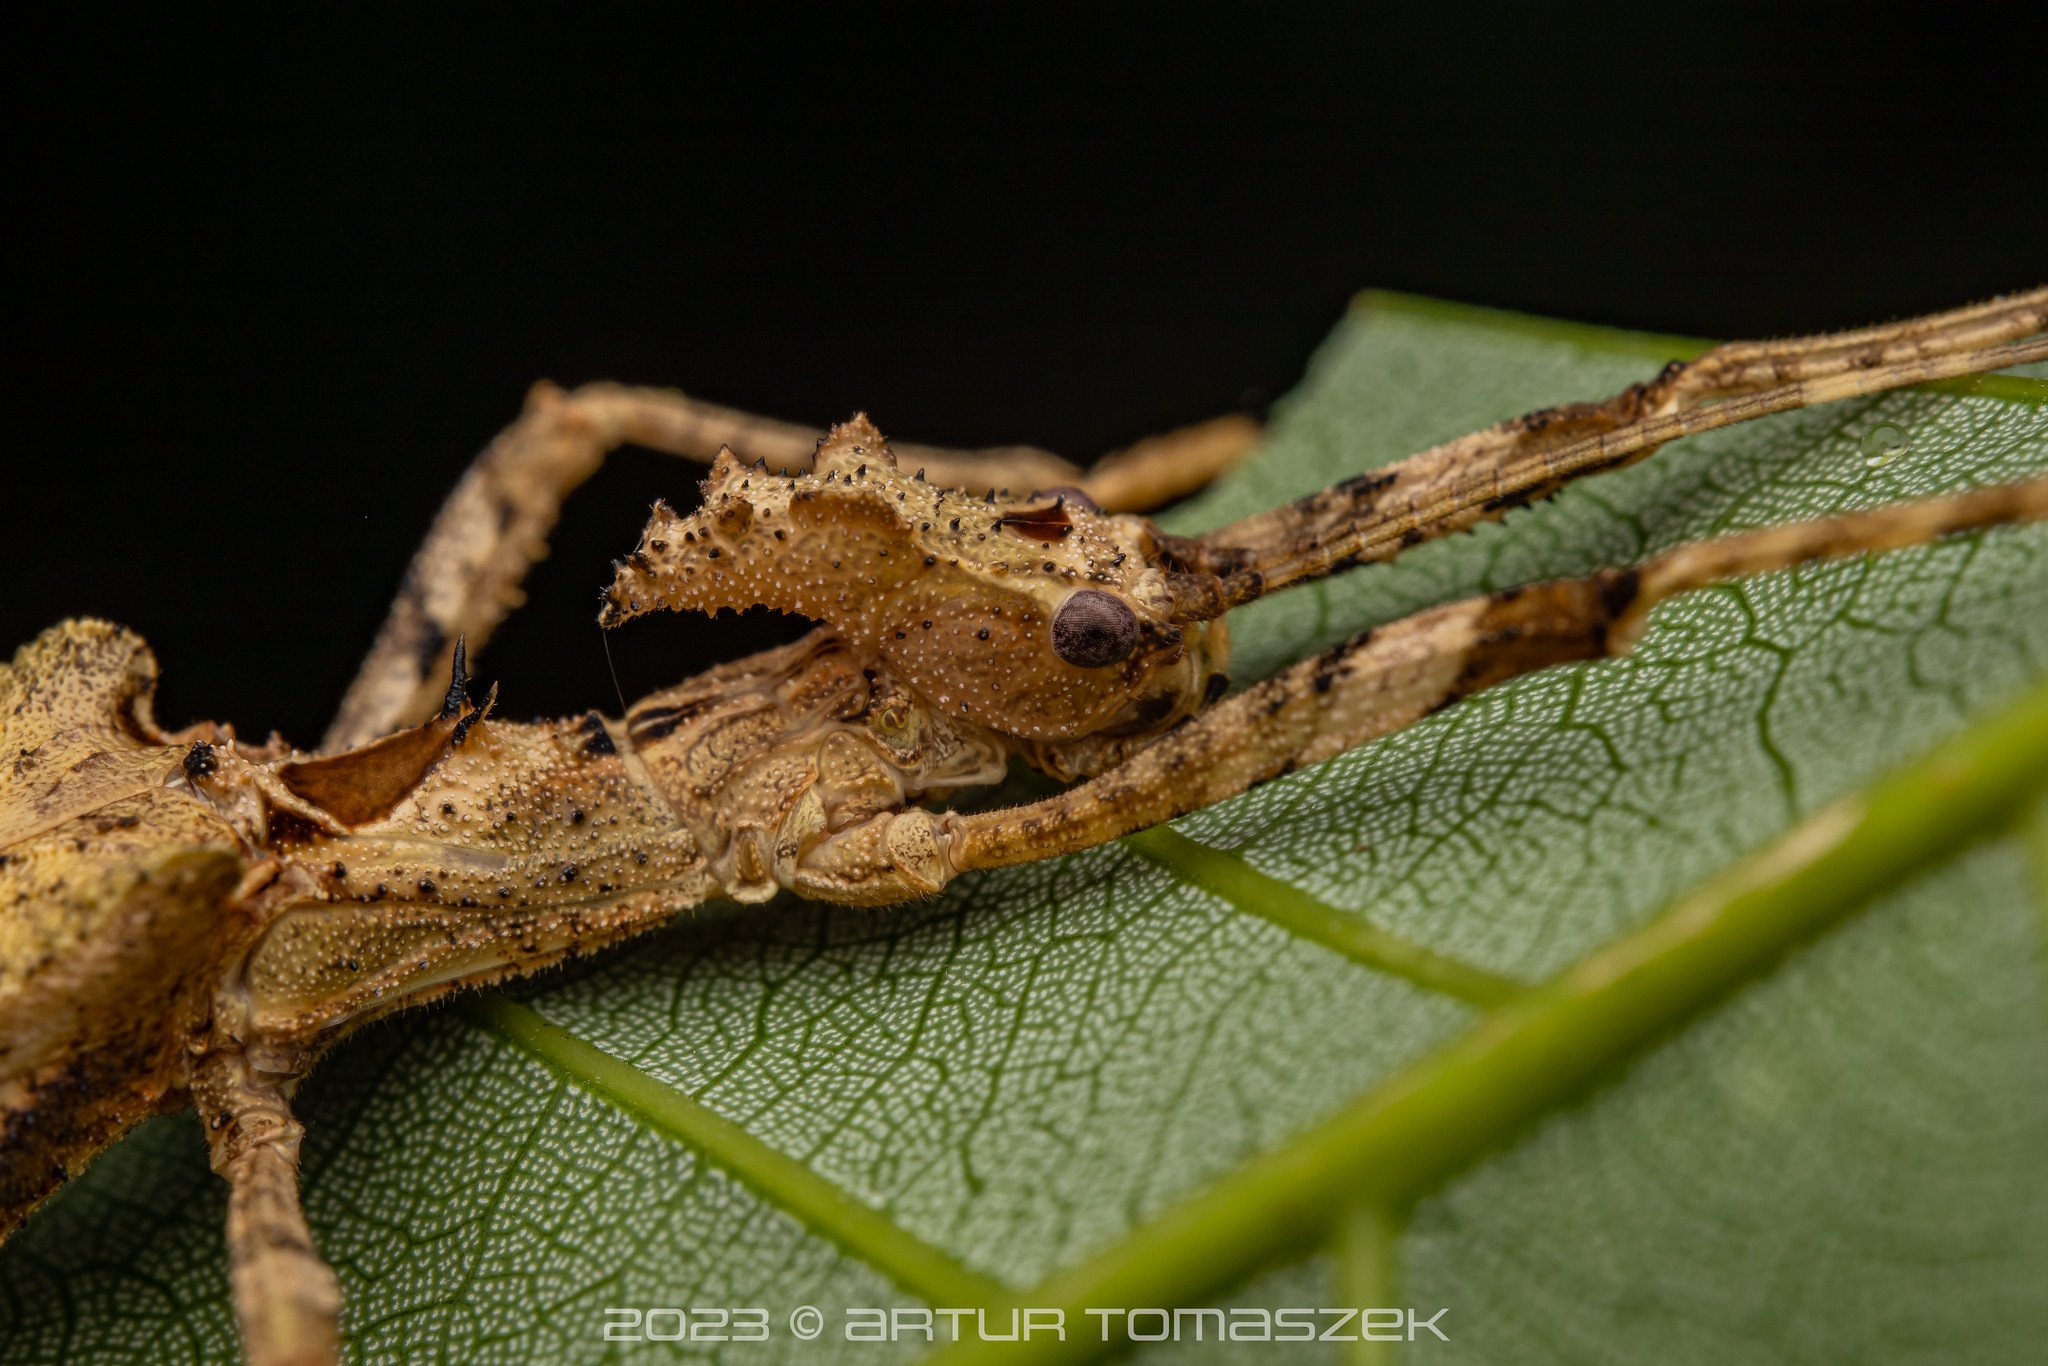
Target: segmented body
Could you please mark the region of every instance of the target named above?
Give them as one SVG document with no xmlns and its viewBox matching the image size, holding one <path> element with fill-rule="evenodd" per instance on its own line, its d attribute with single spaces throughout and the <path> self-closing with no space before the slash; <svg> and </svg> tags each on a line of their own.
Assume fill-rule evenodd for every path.
<svg viewBox="0 0 2048 1366">
<path fill-rule="evenodd" d="M 1000 778 L 1004 750 L 980 728 L 923 714 L 909 693 L 824 631 L 646 698 L 618 722 L 593 714 L 556 722 L 508 723 L 469 709 L 345 755 L 317 759 L 239 745 L 210 726 L 171 736 L 148 717 L 156 666 L 138 636 L 102 622 L 72 622 L 45 634 L 0 674 L 0 697 L 42 701 L 15 709 L 6 736 L 14 757 L 10 791 L 49 797 L 10 805 L 0 844 L 0 1166 L 0 1228 L 12 1228 L 47 1192 L 144 1116 L 183 1105 L 195 1059 L 224 1046 L 243 1049 L 263 1073 L 295 1078 L 349 1028 L 408 1005 L 604 945 L 715 895 L 759 902 L 786 886 L 847 899 L 904 860 L 905 840 L 929 842 L 939 819 L 907 805 L 919 796 Z"/>
</svg>

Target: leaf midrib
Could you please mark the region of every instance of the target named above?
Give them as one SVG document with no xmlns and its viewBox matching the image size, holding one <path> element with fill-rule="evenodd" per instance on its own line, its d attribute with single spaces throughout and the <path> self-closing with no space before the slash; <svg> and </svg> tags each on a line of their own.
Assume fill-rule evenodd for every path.
<svg viewBox="0 0 2048 1366">
<path fill-rule="evenodd" d="M 1280 1146 L 1260 1154 L 1105 1252 L 1006 1303 L 1065 1309 L 1075 1323 L 1088 1305 L 1183 1304 L 1319 1239 L 1345 1212 L 1395 1211 L 1582 1092 L 1589 1083 L 1775 964 L 1788 951 L 1944 858 L 2003 831 L 2048 790 L 2048 686 L 2042 686 L 1863 792 L 1838 800 L 1650 921 L 1483 1018 L 1473 1028 L 1357 1097 L 1334 1115 Z M 1033 1339 L 1028 1345 L 1002 1344 L 1002 1362 L 1087 1360 L 1108 1350 L 1108 1343 Z M 967 1341 L 933 1355 L 932 1366 L 958 1366 L 990 1359 L 990 1344 Z"/>
</svg>

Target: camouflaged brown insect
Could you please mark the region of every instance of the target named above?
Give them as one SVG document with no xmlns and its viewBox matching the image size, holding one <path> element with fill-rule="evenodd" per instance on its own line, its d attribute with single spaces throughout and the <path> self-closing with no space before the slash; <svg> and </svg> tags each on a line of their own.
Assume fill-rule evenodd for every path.
<svg viewBox="0 0 2048 1366">
<path fill-rule="evenodd" d="M 1198 486 L 1252 443 L 1251 425 L 1231 418 L 1156 439 L 1082 473 L 1039 451 L 954 452 L 890 445 L 861 417 L 825 437 L 647 389 L 543 389 L 471 469 L 444 507 L 323 747 L 243 743 L 226 724 L 165 731 L 150 713 L 157 665 L 139 637 L 108 622 L 69 620 L 22 648 L 0 675 L 0 1236 L 144 1116 L 194 1106 L 227 1182 L 232 1286 L 247 1358 L 258 1366 L 338 1360 L 341 1297 L 299 1210 L 292 1088 L 340 1036 L 380 1016 L 619 941 L 712 897 L 762 902 L 785 890 L 832 901 L 880 905 L 929 895 L 964 871 L 1055 856 L 1153 825 L 1383 734 L 1516 673 L 1626 650 L 1651 605 L 1675 592 L 1743 574 L 2048 515 L 2048 479 L 1730 537 L 1624 568 L 1445 605 L 1349 641 L 1229 696 L 1225 612 L 1271 592 L 1458 530 L 1688 434 L 1814 403 L 2048 358 L 2048 289 L 1836 337 L 1724 346 L 1599 403 L 1572 404 L 1507 422 L 1198 538 L 1172 537 L 1130 512 Z M 697 512 L 658 510 L 604 597 L 607 626 L 647 611 L 770 607 L 818 622 L 811 634 L 645 698 L 622 716 L 514 724 L 470 693 L 463 639 L 480 644 L 510 608 L 569 491 L 623 440 L 697 458 L 718 451 Z M 1076 786 L 1029 806 L 962 813 L 942 803 L 999 777 L 1014 756 Z M 1041 487 L 1018 497 L 988 488 L 994 471 Z"/>
</svg>

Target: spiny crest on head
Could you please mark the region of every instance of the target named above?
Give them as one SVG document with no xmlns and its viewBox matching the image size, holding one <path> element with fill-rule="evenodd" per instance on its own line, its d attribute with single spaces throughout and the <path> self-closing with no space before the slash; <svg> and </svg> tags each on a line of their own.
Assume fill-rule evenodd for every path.
<svg viewBox="0 0 2048 1366">
<path fill-rule="evenodd" d="M 704 506 L 686 517 L 658 504 L 637 549 L 619 566 L 600 619 L 606 627 L 661 609 L 711 613 L 762 606 L 832 626 L 854 649 L 887 665 L 931 702 L 976 721 L 1026 735 L 1063 735 L 1111 720 L 1159 670 L 1175 667 L 1185 654 L 1183 632 L 1166 614 L 1171 598 L 1148 522 L 1104 513 L 1075 489 L 1012 497 L 1008 490 L 971 492 L 934 484 L 899 469 L 880 432 L 863 415 L 834 428 L 819 446 L 814 468 L 804 475 L 780 475 L 722 454 L 704 486 Z"/>
<path fill-rule="evenodd" d="M 816 613 L 828 606 L 826 589 L 875 584 L 876 576 L 915 564 L 902 497 L 890 498 L 890 489 L 909 484 L 879 428 L 863 412 L 834 427 L 819 441 L 811 470 L 797 474 L 742 462 L 728 447 L 721 449 L 701 487 L 703 507 L 687 517 L 658 501 L 639 548 L 619 563 L 599 620 L 607 627 L 659 608 L 707 611 L 763 605 L 783 610 Z"/>
<path fill-rule="evenodd" d="M 830 472 L 836 480 L 868 468 L 895 470 L 898 463 L 884 436 L 863 411 L 846 422 L 835 424 L 818 442 L 811 473 L 821 478 Z M 790 470 L 771 471 L 762 459 L 749 464 L 742 462 L 729 446 L 721 446 L 702 485 L 707 500 L 716 493 L 732 491 L 737 482 L 758 477 L 788 477 Z"/>
<path fill-rule="evenodd" d="M 813 473 L 821 478 L 828 474 L 840 478 L 863 475 L 868 468 L 896 470 L 897 462 L 883 435 L 863 411 L 847 421 L 834 425 L 820 443 L 814 461 Z"/>
</svg>

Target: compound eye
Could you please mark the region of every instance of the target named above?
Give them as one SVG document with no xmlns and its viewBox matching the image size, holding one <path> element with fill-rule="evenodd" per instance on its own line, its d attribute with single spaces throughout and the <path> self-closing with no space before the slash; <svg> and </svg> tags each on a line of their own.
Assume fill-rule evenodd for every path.
<svg viewBox="0 0 2048 1366">
<path fill-rule="evenodd" d="M 1055 654 L 1068 663 L 1081 668 L 1102 668 L 1130 657 L 1138 641 L 1138 623 L 1134 612 L 1124 601 L 1110 593 L 1094 589 L 1080 589 L 1071 594 L 1055 613 L 1052 623 L 1052 643 Z"/>
</svg>

